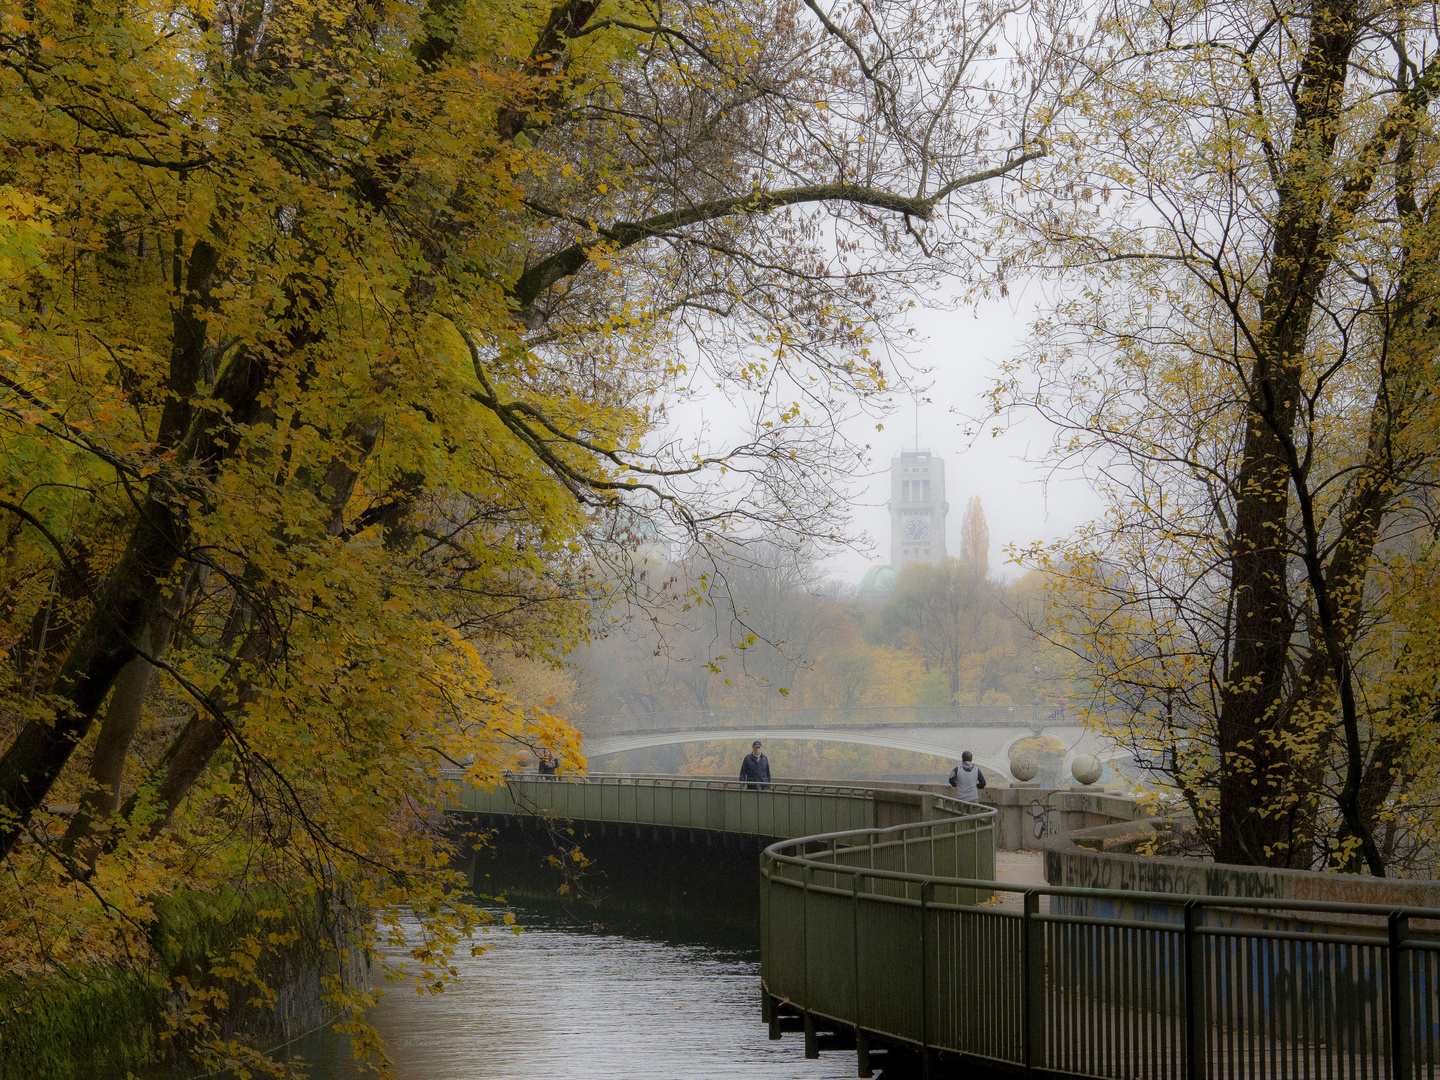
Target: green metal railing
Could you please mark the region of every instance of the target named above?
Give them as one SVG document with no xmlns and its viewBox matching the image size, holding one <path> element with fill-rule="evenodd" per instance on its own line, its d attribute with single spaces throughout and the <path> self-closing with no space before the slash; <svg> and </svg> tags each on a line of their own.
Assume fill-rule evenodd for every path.
<svg viewBox="0 0 1440 1080">
<path fill-rule="evenodd" d="M 1004 1065 L 1055 1076 L 1197 1080 L 1204 1078 L 1371 1078 L 1393 1080 L 1440 1078 L 1440 912 L 1359 905 L 1006 885 L 983 879 L 949 853 L 950 834 L 967 823 L 959 819 L 801 838 L 772 845 L 762 856 L 762 971 L 765 1014 L 777 1039 L 786 1013 L 802 1016 L 807 1056 L 818 1054 L 819 1032 L 836 1032 L 860 1053 L 860 1076 L 868 1076 L 871 1045 L 917 1057 L 923 1075 L 945 1059 Z M 1019 911 L 976 902 L 995 891 L 1023 894 Z M 1050 912 L 1040 911 L 1040 897 L 1051 897 Z"/>
<path fill-rule="evenodd" d="M 894 791 L 823 783 L 778 783 L 759 787 L 736 781 L 669 776 L 597 775 L 545 778 L 532 774 L 510 774 L 492 790 L 462 788 L 456 811 L 509 815 L 547 815 L 572 820 L 673 829 L 686 829 L 769 838 L 790 837 L 875 827 L 878 804 L 894 798 Z M 939 795 L 923 795 L 924 816 L 968 816 L 967 805 Z M 975 833 L 975 843 L 989 843 L 988 852 L 971 860 L 979 875 L 993 874 L 994 828 Z"/>
</svg>

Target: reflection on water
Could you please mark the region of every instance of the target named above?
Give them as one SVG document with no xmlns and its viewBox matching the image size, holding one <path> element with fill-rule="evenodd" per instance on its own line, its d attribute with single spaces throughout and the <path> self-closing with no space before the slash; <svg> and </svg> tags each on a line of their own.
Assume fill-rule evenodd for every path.
<svg viewBox="0 0 1440 1080">
<path fill-rule="evenodd" d="M 797 1034 L 772 1043 L 759 1017 L 758 951 L 753 945 L 671 930 L 665 938 L 650 936 L 641 929 L 586 926 L 557 913 L 518 910 L 524 934 L 489 933 L 484 956 L 457 960 L 463 979 L 440 996 L 417 996 L 410 984 L 394 983 L 372 1017 L 388 1044 L 398 1080 L 556 1080 L 602 1078 L 633 1080 L 704 1080 L 723 1077 L 823 1080 L 854 1076 L 854 1054 L 834 1053 L 807 1062 Z M 323 1034 L 295 1046 L 312 1065 L 314 1080 L 339 1080 L 352 1076 L 348 1050 L 333 1036 Z"/>
</svg>

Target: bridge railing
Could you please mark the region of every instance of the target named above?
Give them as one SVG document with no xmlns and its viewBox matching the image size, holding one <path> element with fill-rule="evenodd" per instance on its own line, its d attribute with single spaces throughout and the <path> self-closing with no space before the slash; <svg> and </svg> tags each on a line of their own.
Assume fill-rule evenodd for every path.
<svg viewBox="0 0 1440 1080">
<path fill-rule="evenodd" d="M 813 1056 L 817 1029 L 854 1033 L 864 1076 L 872 1040 L 919 1054 L 1045 1070 L 1047 1075 L 1128 1078 L 1372 1077 L 1387 1080 L 1440 1077 L 1440 911 L 1392 909 L 1378 906 L 1005 885 L 970 875 L 947 847 L 958 820 L 802 838 L 770 846 L 762 856 L 762 977 L 773 1038 L 784 1010 L 806 1016 L 807 1053 Z M 1020 911 L 974 902 L 993 891 L 1023 893 Z M 1153 916 L 1121 919 L 1104 914 L 1121 907 Z"/>
<path fill-rule="evenodd" d="M 542 814 L 564 819 L 697 830 L 767 837 L 791 837 L 869 828 L 877 823 L 877 804 L 895 797 L 893 792 L 866 787 L 835 784 L 786 782 L 760 786 L 725 780 L 632 774 L 543 777 L 533 774 L 510 774 L 492 790 L 461 788 L 456 810 L 496 814 Z M 920 795 L 930 815 L 968 815 L 965 805 L 940 795 Z M 994 827 L 988 828 L 989 850 L 974 866 L 993 873 Z"/>
</svg>

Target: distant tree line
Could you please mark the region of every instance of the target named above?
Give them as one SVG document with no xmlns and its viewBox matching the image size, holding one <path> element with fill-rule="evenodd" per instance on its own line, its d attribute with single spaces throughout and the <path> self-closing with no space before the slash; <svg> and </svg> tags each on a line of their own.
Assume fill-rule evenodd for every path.
<svg viewBox="0 0 1440 1080">
<path fill-rule="evenodd" d="M 1036 707 L 1038 701 L 1065 703 L 1067 669 L 1061 651 L 1042 647 L 1034 628 L 1041 613 L 1043 575 L 1031 573 L 1011 583 L 988 573 L 989 537 L 980 501 L 972 498 L 961 527 L 962 551 L 970 558 L 906 565 L 888 595 L 862 598 L 855 587 L 824 578 L 807 550 L 773 544 L 745 544 L 718 561 L 707 550 L 655 574 L 669 574 L 670 609 L 632 618 L 572 657 L 567 706 L 591 730 L 606 717 L 637 713 L 734 708 L 933 706 L 980 704 Z"/>
</svg>

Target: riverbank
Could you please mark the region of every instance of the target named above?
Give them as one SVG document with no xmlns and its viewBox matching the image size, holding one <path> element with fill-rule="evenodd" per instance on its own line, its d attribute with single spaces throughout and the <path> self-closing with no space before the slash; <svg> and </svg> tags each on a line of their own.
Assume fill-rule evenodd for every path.
<svg viewBox="0 0 1440 1080">
<path fill-rule="evenodd" d="M 338 971 L 330 916 L 313 896 L 293 897 L 273 888 L 247 892 L 177 893 L 158 902 L 147 953 L 126 966 L 70 967 L 64 971 L 0 980 L 0 1080 L 121 1080 L 130 1075 L 158 1078 L 193 1074 L 191 1053 L 201 1039 L 233 1039 L 261 1051 L 284 1043 L 330 1019 L 323 998 L 323 979 Z M 206 1020 L 203 1002 L 218 994 L 233 1002 L 214 1023 Z M 352 961 L 345 978 L 369 981 L 365 963 Z M 257 981 L 270 993 L 261 995 Z"/>
</svg>

